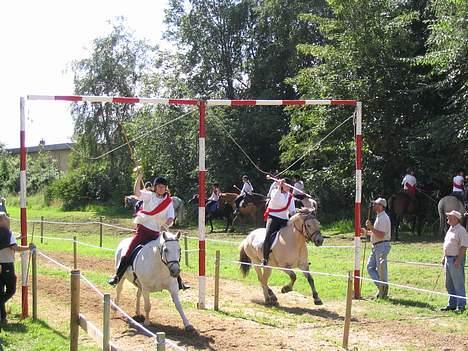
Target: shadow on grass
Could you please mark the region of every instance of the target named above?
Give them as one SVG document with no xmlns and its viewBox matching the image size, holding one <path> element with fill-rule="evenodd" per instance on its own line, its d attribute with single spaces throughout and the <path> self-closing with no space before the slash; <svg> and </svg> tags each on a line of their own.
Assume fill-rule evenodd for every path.
<svg viewBox="0 0 468 351">
<path fill-rule="evenodd" d="M 391 304 L 396 305 L 412 307 L 424 308 L 428 309 L 432 311 L 436 311 L 437 307 L 430 304 L 431 303 L 413 300 L 398 298 L 393 298 L 389 297 L 386 301 Z"/>
</svg>

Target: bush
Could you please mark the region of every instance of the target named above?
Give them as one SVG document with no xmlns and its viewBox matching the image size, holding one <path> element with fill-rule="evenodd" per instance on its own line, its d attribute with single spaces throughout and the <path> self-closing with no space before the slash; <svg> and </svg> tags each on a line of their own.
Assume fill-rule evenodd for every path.
<svg viewBox="0 0 468 351">
<path fill-rule="evenodd" d="M 77 209 L 94 202 L 104 202 L 111 198 L 112 194 L 112 182 L 110 176 L 108 175 L 104 166 L 90 166 L 86 168 L 81 168 L 71 172 L 53 183 L 50 188 L 48 198 L 62 199 L 64 210 Z"/>
</svg>

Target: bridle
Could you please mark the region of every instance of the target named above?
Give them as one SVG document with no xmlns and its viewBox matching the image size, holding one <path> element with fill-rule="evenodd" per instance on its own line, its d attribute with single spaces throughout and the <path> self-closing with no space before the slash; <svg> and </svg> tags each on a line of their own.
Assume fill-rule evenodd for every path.
<svg viewBox="0 0 468 351">
<path fill-rule="evenodd" d="M 163 242 L 159 249 L 161 258 L 161 260 L 170 270 L 170 266 L 175 263 L 180 264 L 181 256 L 181 249 L 179 246 L 179 258 L 178 260 L 174 260 L 168 261 L 165 259 L 164 250 L 164 248 L 167 242 L 169 242 L 173 241 L 178 242 L 178 240 L 176 239 L 168 239 Z"/>
<path fill-rule="evenodd" d="M 320 230 L 319 229 L 313 232 L 314 233 L 309 233 L 305 224 L 306 220 L 311 219 L 315 219 L 317 218 L 313 215 L 307 215 L 305 219 L 303 221 L 301 229 L 299 229 L 297 228 L 295 223 L 293 224 L 295 229 L 300 232 L 301 232 L 304 237 L 305 237 L 306 241 L 315 242 L 315 237 L 320 234 Z"/>
</svg>

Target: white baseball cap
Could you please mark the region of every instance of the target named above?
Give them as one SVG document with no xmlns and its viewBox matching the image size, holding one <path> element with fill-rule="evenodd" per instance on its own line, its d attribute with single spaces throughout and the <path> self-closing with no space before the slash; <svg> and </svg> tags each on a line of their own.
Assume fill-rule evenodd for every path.
<svg viewBox="0 0 468 351">
<path fill-rule="evenodd" d="M 387 203 L 386 199 L 380 197 L 376 199 L 372 202 L 375 204 L 379 204 L 383 206 L 383 207 L 387 207 Z"/>
<path fill-rule="evenodd" d="M 459 212 L 455 210 L 453 210 L 451 211 L 446 213 L 447 216 L 453 216 L 457 218 L 459 220 L 463 219 L 462 218 L 462 214 Z"/>
</svg>

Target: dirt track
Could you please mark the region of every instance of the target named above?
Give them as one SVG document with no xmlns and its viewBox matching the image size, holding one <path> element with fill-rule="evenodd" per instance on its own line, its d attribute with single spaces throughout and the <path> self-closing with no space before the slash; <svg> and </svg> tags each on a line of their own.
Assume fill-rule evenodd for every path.
<svg viewBox="0 0 468 351">
<path fill-rule="evenodd" d="M 185 332 L 180 318 L 167 293 L 152 298 L 151 324 L 149 328 L 153 332 L 164 331 L 167 338 L 190 350 L 340 350 L 343 326 L 344 302 L 325 301 L 324 306 L 314 306 L 311 298 L 294 292 L 283 295 L 273 288 L 278 295 L 280 306 L 274 308 L 263 306 L 261 289 L 230 280 L 221 280 L 220 312 L 212 311 L 212 279 L 207 279 L 207 310 L 199 310 L 194 307 L 198 298 L 198 291 L 193 288 L 180 294 L 187 316 L 196 329 L 196 333 L 189 334 Z M 427 350 L 468 350 L 468 339 L 460 336 L 437 331 L 437 323 L 443 323 L 443 316 L 440 320 L 430 319 L 417 323 L 405 320 L 385 321 L 372 320 L 365 317 L 365 310 L 373 303 L 366 301 L 355 301 L 353 307 L 353 318 L 349 345 L 360 350 L 403 350 L 408 348 Z M 39 303 L 43 314 L 38 317 L 47 321 L 69 321 L 69 281 L 42 275 L 39 280 Z M 111 322 L 111 339 L 119 346 L 129 350 L 155 350 L 152 340 L 130 326 L 115 313 Z M 97 325 L 101 324 L 102 311 L 100 298 L 82 282 L 81 297 L 81 312 Z M 80 260 L 80 267 L 83 272 L 90 271 L 112 273 L 112 261 L 90 257 Z M 134 308 L 135 289 L 127 283 L 121 305 L 123 309 L 133 316 Z M 72 257 L 66 254 L 51 253 L 52 257 L 70 266 Z M 184 274 L 184 279 L 188 280 L 192 286 L 196 287 L 197 280 L 195 276 Z M 40 263 L 42 267 L 51 264 L 41 259 Z M 114 294 L 114 290 L 105 288 L 106 292 Z"/>
</svg>

